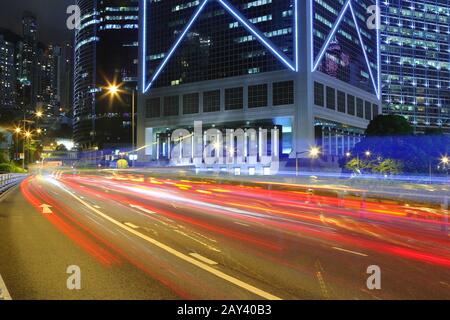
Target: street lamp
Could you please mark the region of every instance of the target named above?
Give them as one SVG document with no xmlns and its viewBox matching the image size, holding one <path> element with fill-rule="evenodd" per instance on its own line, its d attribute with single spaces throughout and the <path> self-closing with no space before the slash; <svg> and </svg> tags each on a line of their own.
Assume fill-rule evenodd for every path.
<svg viewBox="0 0 450 320">
<path fill-rule="evenodd" d="M 28 151 L 29 161 L 31 160 L 30 147 L 30 140 L 32 136 L 31 132 L 29 131 L 25 131 L 24 134 L 25 137 L 27 142 L 28 147 Z M 22 165 L 24 169 L 25 166 L 25 141 L 23 144 L 23 156 L 24 154 Z"/>
<path fill-rule="evenodd" d="M 450 160 L 449 161 L 449 157 L 447 156 L 442 156 L 441 161 L 442 164 L 444 165 L 448 165 Z"/>
<path fill-rule="evenodd" d="M 16 139 L 15 154 L 16 152 L 14 159 L 15 160 L 17 160 L 17 156 L 19 152 L 19 136 L 21 132 L 22 131 L 20 127 L 16 127 L 14 130 L 14 131 L 16 134 Z"/>
<path fill-rule="evenodd" d="M 136 94 L 135 89 L 128 90 L 124 89 L 125 90 L 121 89 L 121 86 L 115 84 L 111 84 L 105 89 L 107 89 L 112 98 L 122 92 L 126 92 L 129 94 L 131 94 L 132 102 L 131 108 L 132 114 L 132 154 L 134 153 L 136 148 L 135 143 L 135 96 Z M 132 167 L 134 167 L 134 162 L 136 158 L 133 154 Z"/>
<path fill-rule="evenodd" d="M 108 89 L 109 94 L 113 96 L 117 94 L 118 94 L 119 90 L 119 87 L 117 85 L 111 84 L 113 85 L 109 85 L 107 89 Z"/>
<path fill-rule="evenodd" d="M 365 153 L 366 157 L 370 157 L 371 155 L 371 153 L 368 149 Z"/>
<path fill-rule="evenodd" d="M 296 152 L 296 175 L 297 177 L 299 172 L 298 159 L 298 155 L 308 153 L 309 158 L 313 159 L 318 157 L 320 154 L 320 148 L 315 146 L 313 146 L 308 149 L 309 150 L 298 152 Z"/>
</svg>

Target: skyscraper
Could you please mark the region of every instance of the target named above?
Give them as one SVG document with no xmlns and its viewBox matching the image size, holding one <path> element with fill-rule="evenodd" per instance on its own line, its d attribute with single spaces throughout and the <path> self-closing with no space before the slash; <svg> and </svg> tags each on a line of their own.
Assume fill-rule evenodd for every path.
<svg viewBox="0 0 450 320">
<path fill-rule="evenodd" d="M 383 93 L 383 113 L 404 115 L 419 133 L 429 128 L 440 128 L 446 132 L 450 132 L 450 0 L 424 0 L 420 1 L 400 0 L 381 1 L 382 15 L 381 32 L 382 36 L 381 47 L 382 51 Z"/>
<path fill-rule="evenodd" d="M 310 145 L 320 145 L 325 156 L 334 161 L 345 154 L 360 138 L 369 121 L 380 112 L 379 58 L 377 30 L 367 24 L 369 7 L 376 4 L 376 0 L 341 0 L 335 1 L 313 0 L 302 1 L 294 0 L 197 0 L 182 3 L 178 1 L 155 1 L 141 0 L 141 95 L 139 101 L 138 140 L 140 146 L 145 146 L 145 160 L 167 158 L 170 150 L 170 135 L 176 128 L 191 128 L 195 120 L 202 120 L 206 128 L 272 128 L 277 125 L 281 130 L 280 142 L 283 154 L 292 158 L 305 155 Z"/>
<path fill-rule="evenodd" d="M 18 45 L 17 59 L 18 67 L 17 65 L 18 83 L 18 100 L 20 108 L 24 111 L 29 111 L 34 110 L 36 103 L 36 86 L 32 83 L 35 82 L 38 54 L 38 43 L 37 34 L 38 26 L 36 17 L 30 12 L 26 11 L 23 15 L 22 22 L 22 40 Z"/>
<path fill-rule="evenodd" d="M 117 97 L 108 96 L 107 87 L 113 84 L 122 85 L 122 90 L 135 88 L 137 79 L 138 37 L 138 0 L 108 0 L 102 1 L 80 0 L 76 2 L 80 7 L 82 12 L 81 27 L 76 32 L 75 40 L 74 73 L 74 139 L 80 148 L 121 148 L 130 147 L 131 137 L 131 105 L 130 96 L 125 92 Z"/>
<path fill-rule="evenodd" d="M 16 99 L 15 92 L 16 81 L 15 62 L 15 52 L 16 44 L 14 40 L 8 38 L 8 33 L 0 31 L 0 110 L 4 110 L 7 109 L 11 110 L 15 108 L 15 103 Z"/>
</svg>

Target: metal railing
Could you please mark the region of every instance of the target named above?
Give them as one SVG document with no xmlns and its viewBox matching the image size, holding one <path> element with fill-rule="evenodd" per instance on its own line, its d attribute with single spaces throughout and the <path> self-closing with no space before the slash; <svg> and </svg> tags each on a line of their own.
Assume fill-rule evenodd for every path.
<svg viewBox="0 0 450 320">
<path fill-rule="evenodd" d="M 20 174 L 9 173 L 5 174 L 0 174 L 0 195 L 2 194 L 10 188 L 16 185 L 21 181 L 28 175 L 24 174 Z"/>
</svg>

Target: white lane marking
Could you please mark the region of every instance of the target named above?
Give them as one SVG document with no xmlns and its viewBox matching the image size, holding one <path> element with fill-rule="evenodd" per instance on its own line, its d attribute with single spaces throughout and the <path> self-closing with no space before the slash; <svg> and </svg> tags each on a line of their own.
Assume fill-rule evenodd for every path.
<svg viewBox="0 0 450 320">
<path fill-rule="evenodd" d="M 97 205 L 93 205 L 93 207 L 97 209 L 101 209 L 101 207 Z"/>
<path fill-rule="evenodd" d="M 42 208 L 42 213 L 45 214 L 51 214 L 53 213 L 51 209 L 50 210 L 51 206 L 47 204 L 42 204 L 42 205 L 38 207 Z"/>
<path fill-rule="evenodd" d="M 124 224 L 134 229 L 138 229 L 139 227 L 131 223 L 127 222 L 124 223 Z"/>
<path fill-rule="evenodd" d="M 201 261 L 210 265 L 217 265 L 218 263 L 199 254 L 195 253 L 190 253 L 189 255 Z"/>
<path fill-rule="evenodd" d="M 249 227 L 249 225 L 247 224 L 235 221 L 234 223 L 240 225 L 247 227 Z"/>
<path fill-rule="evenodd" d="M 130 204 L 129 203 L 130 207 L 137 209 L 138 209 L 149 214 L 156 214 L 156 212 L 152 211 L 137 205 Z"/>
<path fill-rule="evenodd" d="M 176 232 L 185 236 L 203 245 L 209 249 L 213 251 L 220 252 L 221 252 L 221 250 L 209 245 L 210 244 L 208 244 L 193 237 L 182 231 L 178 230 L 175 229 L 174 232 Z"/>
<path fill-rule="evenodd" d="M 272 300 L 282 300 L 278 297 L 249 284 L 212 267 L 172 248 L 123 224 L 98 210 L 65 188 L 57 181 L 52 182 L 85 206 L 100 216 L 123 229 L 167 252 L 195 266 L 220 278 L 246 290 L 265 299 Z"/>
<path fill-rule="evenodd" d="M 366 257 L 369 255 L 361 253 L 358 252 L 345 249 L 337 247 L 331 247 L 336 250 L 345 252 Z"/>
<path fill-rule="evenodd" d="M 172 220 L 166 218 L 159 215 L 155 212 L 147 209 L 140 206 L 129 204 L 132 208 L 142 211 L 142 212 L 137 211 L 135 211 L 146 218 L 150 218 L 149 215 L 155 216 L 152 218 L 154 219 L 158 222 L 166 226 L 169 226 L 169 224 L 162 221 L 160 220 L 162 219 L 167 220 L 173 222 Z M 143 211 L 145 213 L 142 213 Z"/>
<path fill-rule="evenodd" d="M 0 276 L 0 300 L 12 300 L 12 299 L 9 293 L 1 275 Z"/>
</svg>

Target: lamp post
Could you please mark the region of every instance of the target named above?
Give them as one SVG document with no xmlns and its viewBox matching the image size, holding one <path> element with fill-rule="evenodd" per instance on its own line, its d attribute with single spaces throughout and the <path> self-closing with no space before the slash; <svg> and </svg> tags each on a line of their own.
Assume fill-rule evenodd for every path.
<svg viewBox="0 0 450 320">
<path fill-rule="evenodd" d="M 15 154 L 15 160 L 17 160 L 17 156 L 19 152 L 19 136 L 21 132 L 22 131 L 20 127 L 16 127 L 14 131 L 16 135 L 16 139 Z"/>
<path fill-rule="evenodd" d="M 28 147 L 28 161 L 29 163 L 31 159 L 30 146 L 30 140 L 32 136 L 31 132 L 30 131 L 26 131 L 24 134 Z M 23 152 L 24 156 L 23 163 L 23 167 L 24 169 L 25 155 L 25 142 L 23 145 Z"/>
<path fill-rule="evenodd" d="M 134 89 L 129 90 L 125 89 L 123 89 L 119 86 L 115 84 L 110 84 L 107 88 L 109 94 L 113 97 L 121 93 L 121 92 L 125 92 L 131 95 L 131 100 L 132 100 L 131 104 L 132 122 L 132 153 L 131 151 L 132 157 L 132 167 L 134 167 L 135 156 L 134 153 L 136 148 L 135 143 L 135 100 L 136 90 Z"/>
<path fill-rule="evenodd" d="M 316 158 L 318 157 L 320 153 L 320 149 L 317 147 L 312 147 L 308 150 L 299 152 L 296 152 L 296 175 L 297 177 L 299 173 L 298 156 L 303 154 L 308 153 L 309 157 L 312 158 Z"/>
<path fill-rule="evenodd" d="M 448 166 L 450 162 L 450 158 L 446 155 L 445 155 L 443 156 L 442 156 L 440 160 L 441 160 L 441 163 L 446 170 L 446 175 L 448 179 Z"/>
</svg>

